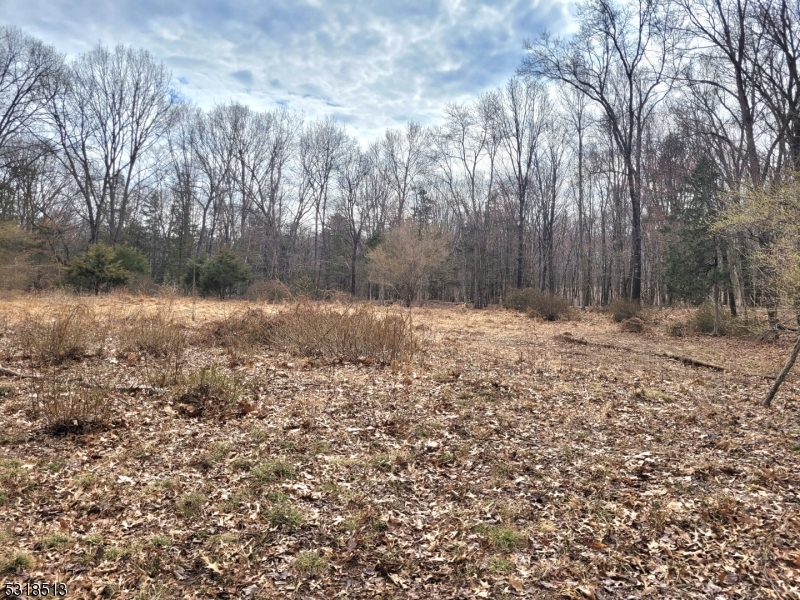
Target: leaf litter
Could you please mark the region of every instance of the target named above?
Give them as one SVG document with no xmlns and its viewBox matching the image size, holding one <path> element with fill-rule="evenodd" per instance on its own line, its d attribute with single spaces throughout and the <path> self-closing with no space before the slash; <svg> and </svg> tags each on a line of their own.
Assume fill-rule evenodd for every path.
<svg viewBox="0 0 800 600">
<path fill-rule="evenodd" d="M 622 333 L 602 314 L 588 313 L 578 322 L 540 323 L 506 311 L 463 311 L 440 307 L 416 309 L 411 313 L 421 349 L 410 362 L 383 367 L 368 360 L 340 361 L 292 355 L 270 347 L 249 348 L 233 358 L 223 349 L 189 343 L 180 370 L 219 374 L 238 382 L 238 395 L 219 411 L 221 393 L 171 384 L 172 394 L 124 393 L 118 388 L 150 385 L 162 374 L 163 360 L 142 354 L 115 356 L 113 333 L 104 352 L 60 367 L 59 376 L 78 377 L 87 372 L 107 383 L 114 416 L 107 424 L 57 436 L 46 430 L 29 408 L 36 382 L 7 375 L 0 382 L 9 391 L 0 399 L 0 580 L 66 582 L 71 597 L 302 598 L 784 598 L 800 598 L 800 429 L 797 374 L 785 381 L 781 401 L 769 412 L 754 405 L 764 388 L 763 375 L 779 369 L 783 347 L 737 339 L 683 338 L 676 340 L 652 329 L 644 335 Z M 8 326 L 0 341 L 5 369 L 35 373 L 39 367 L 18 351 L 15 329 L 19 308 L 5 304 Z M 189 333 L 236 310 L 236 303 L 202 302 L 196 322 L 189 320 L 189 303 L 177 301 L 173 312 Z M 698 368 L 658 355 L 666 352 L 721 366 L 725 371 Z M 94 311 L 110 316 L 126 305 L 124 300 L 96 300 Z M 564 344 L 565 329 L 592 344 Z"/>
</svg>

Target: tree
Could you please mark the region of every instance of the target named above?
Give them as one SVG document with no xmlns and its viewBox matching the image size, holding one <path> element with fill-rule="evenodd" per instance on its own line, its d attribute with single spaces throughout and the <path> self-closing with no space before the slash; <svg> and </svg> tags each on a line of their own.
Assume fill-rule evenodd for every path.
<svg viewBox="0 0 800 600">
<path fill-rule="evenodd" d="M 721 192 L 718 182 L 719 176 L 712 161 L 702 156 L 685 183 L 690 195 L 685 207 L 676 208 L 670 218 L 669 234 L 671 239 L 666 252 L 666 277 L 667 290 L 673 300 L 685 300 L 698 304 L 706 300 L 710 291 L 724 281 L 726 274 L 720 267 L 720 242 L 718 233 L 711 230 L 719 216 L 721 208 Z"/>
<path fill-rule="evenodd" d="M 728 208 L 716 224 L 714 229 L 732 234 L 749 229 L 770 231 L 769 243 L 761 246 L 758 256 L 760 265 L 773 281 L 767 282 L 784 297 L 793 299 L 797 312 L 796 319 L 800 325 L 800 180 L 794 175 L 777 184 L 767 192 L 752 188 L 742 204 Z M 782 369 L 762 402 L 762 406 L 769 407 L 779 388 L 800 354 L 800 334 Z"/>
<path fill-rule="evenodd" d="M 0 167 L 5 165 L 6 152 L 33 133 L 37 133 L 36 128 L 57 88 L 56 84 L 63 69 L 63 58 L 51 47 L 25 34 L 16 27 L 0 26 Z"/>
<path fill-rule="evenodd" d="M 246 282 L 250 277 L 250 269 L 236 254 L 227 248 L 223 248 L 219 253 L 212 257 L 199 260 L 188 265 L 184 278 L 184 283 L 189 287 L 195 284 L 202 294 L 216 293 L 223 300 L 225 295 L 231 293 L 236 285 Z"/>
<path fill-rule="evenodd" d="M 427 279 L 447 261 L 449 241 L 446 235 L 431 227 L 420 231 L 414 224 L 404 223 L 391 229 L 383 242 L 367 255 L 369 276 L 372 281 L 388 285 L 395 289 L 407 307 L 411 306 L 412 301 L 417 297 Z"/>
<path fill-rule="evenodd" d="M 562 82 L 575 88 L 596 103 L 605 114 L 617 150 L 623 161 L 631 206 L 631 300 L 640 301 L 642 272 L 642 237 L 641 226 L 642 204 L 642 138 L 646 125 L 658 103 L 665 97 L 669 89 L 667 68 L 673 57 L 671 36 L 676 28 L 667 4 L 651 0 L 640 0 L 619 5 L 610 0 L 592 0 L 582 5 L 579 13 L 580 31 L 568 41 L 553 38 L 546 31 L 536 42 L 525 42 L 527 54 L 519 71 L 523 74 Z"/>
<path fill-rule="evenodd" d="M 116 256 L 113 248 L 100 244 L 96 244 L 91 247 L 82 255 L 74 259 L 68 267 L 65 280 L 67 284 L 72 285 L 79 289 L 92 290 L 97 296 L 101 290 L 107 290 L 114 287 L 126 284 L 129 280 L 129 273 L 124 267 L 122 263 Z"/>
<path fill-rule="evenodd" d="M 99 243 L 104 224 L 111 242 L 118 243 L 130 208 L 131 193 L 147 153 L 172 123 L 174 96 L 169 89 L 171 76 L 162 63 L 156 61 L 147 51 L 118 46 L 113 50 L 99 45 L 71 63 L 62 81 L 62 90 L 51 100 L 50 113 L 60 151 L 59 157 L 75 182 L 86 209 L 85 216 L 90 232 L 90 243 Z"/>
</svg>

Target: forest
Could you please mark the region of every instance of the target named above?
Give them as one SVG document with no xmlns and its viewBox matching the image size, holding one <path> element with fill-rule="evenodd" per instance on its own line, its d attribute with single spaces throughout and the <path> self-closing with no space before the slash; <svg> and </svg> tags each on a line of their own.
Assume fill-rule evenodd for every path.
<svg viewBox="0 0 800 600">
<path fill-rule="evenodd" d="M 774 328 L 778 304 L 792 305 L 797 282 L 795 173 L 800 160 L 800 77 L 798 73 L 797 4 L 778 0 L 685 2 L 587 3 L 578 14 L 579 31 L 564 40 L 545 34 L 526 41 L 524 59 L 505 84 L 468 102 L 446 106 L 439 125 L 389 127 L 378 140 L 358 140 L 333 118 L 310 119 L 282 107 L 259 111 L 231 101 L 203 110 L 182 98 L 163 63 L 143 49 L 99 46 L 71 59 L 10 25 L 0 32 L 0 214 L 4 288 L 41 289 L 59 285 L 94 287 L 78 274 L 64 272 L 93 245 L 126 249 L 138 279 L 189 291 L 200 284 L 200 293 L 242 294 L 250 284 L 268 290 L 280 282 L 290 290 L 319 296 L 337 289 L 362 298 L 396 298 L 409 261 L 397 259 L 424 238 L 435 258 L 410 273 L 413 298 L 465 302 L 479 308 L 501 301 L 513 289 L 531 287 L 583 307 L 627 299 L 654 305 L 717 302 L 735 315 L 751 306 L 767 307 Z M 224 278 L 203 275 L 203 263 L 227 252 Z"/>
</svg>

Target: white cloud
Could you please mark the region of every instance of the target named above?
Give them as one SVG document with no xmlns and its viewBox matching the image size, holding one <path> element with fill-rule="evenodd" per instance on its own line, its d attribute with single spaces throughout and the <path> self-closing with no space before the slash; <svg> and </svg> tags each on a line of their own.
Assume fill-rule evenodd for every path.
<svg viewBox="0 0 800 600">
<path fill-rule="evenodd" d="M 184 95 L 204 107 L 233 99 L 259 109 L 284 105 L 313 117 L 331 114 L 343 120 L 360 139 L 369 139 L 410 119 L 427 124 L 438 120 L 445 103 L 473 100 L 481 91 L 501 85 L 521 62 L 523 40 L 546 28 L 558 32 L 569 28 L 568 0 L 521 1 L 503 0 L 489 4 L 471 0 L 411 1 L 400 3 L 308 0 L 304 2 L 288 0 L 246 1 L 202 0 L 198 2 L 160 1 L 4 0 L 6 23 L 17 25 L 71 56 L 89 49 L 98 42 L 110 45 L 121 43 L 147 49 L 171 69 Z"/>
</svg>

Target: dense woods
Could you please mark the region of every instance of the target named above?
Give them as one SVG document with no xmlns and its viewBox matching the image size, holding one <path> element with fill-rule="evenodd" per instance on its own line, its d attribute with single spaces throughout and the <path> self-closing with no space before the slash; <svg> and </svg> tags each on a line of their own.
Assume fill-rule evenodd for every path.
<svg viewBox="0 0 800 600">
<path fill-rule="evenodd" d="M 800 161 L 799 5 L 785 0 L 684 0 L 680 3 L 636 2 L 624 4 L 595 0 L 582 5 L 577 17 L 581 29 L 566 39 L 547 34 L 526 41 L 522 65 L 506 84 L 465 103 L 446 106 L 440 125 L 425 127 L 415 123 L 389 128 L 381 138 L 365 144 L 331 118 L 311 120 L 283 108 L 260 111 L 231 101 L 203 111 L 181 97 L 164 65 L 144 49 L 99 47 L 71 59 L 14 27 L 0 28 L 0 207 L 3 286 L 31 289 L 76 282 L 63 272 L 96 243 L 144 257 L 147 273 L 121 279 L 145 286 L 149 281 L 222 295 L 240 293 L 260 280 L 279 280 L 293 291 L 315 294 L 338 289 L 364 298 L 433 299 L 473 303 L 477 307 L 499 302 L 514 288 L 533 287 L 583 307 L 625 298 L 652 304 L 715 301 L 734 314 L 751 306 L 766 306 L 775 325 L 779 303 L 794 300 L 796 285 L 781 274 L 796 251 L 768 217 L 797 203 L 791 187 Z M 224 251 L 226 284 L 198 286 L 198 269 Z M 439 253 L 436 259 L 408 266 L 420 248 Z"/>
</svg>

